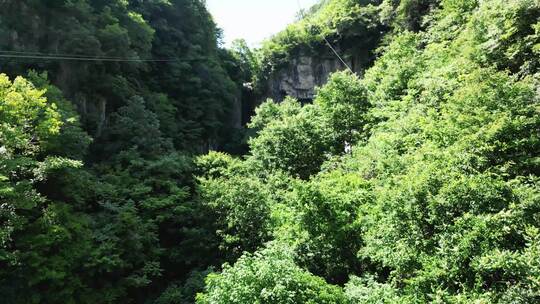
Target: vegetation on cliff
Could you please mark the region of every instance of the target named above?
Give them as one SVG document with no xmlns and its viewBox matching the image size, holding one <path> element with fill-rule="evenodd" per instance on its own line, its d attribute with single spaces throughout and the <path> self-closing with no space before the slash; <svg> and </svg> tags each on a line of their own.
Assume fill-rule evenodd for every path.
<svg viewBox="0 0 540 304">
<path fill-rule="evenodd" d="M 446 0 L 442 1 L 421 1 L 384 2 L 377 8 L 382 12 L 385 5 L 392 4 L 395 17 L 379 51 L 380 55 L 361 80 L 347 72 L 335 73 L 327 85 L 320 89 L 313 104 L 302 106 L 291 98 L 280 104 L 269 101 L 259 107 L 251 125 L 258 131 L 250 142 L 250 153 L 243 161 L 220 165 L 219 170 L 229 174 L 201 180 L 204 194 L 207 184 L 242 179 L 257 181 L 269 215 L 256 225 L 238 223 L 235 227 L 258 227 L 273 238 L 254 253 L 247 253 L 237 262 L 225 267 L 221 274 L 208 276 L 205 292 L 198 297 L 200 303 L 219 303 L 238 293 L 241 303 L 271 303 L 275 296 L 282 303 L 296 303 L 299 292 L 295 284 L 303 284 L 303 278 L 270 279 L 274 270 L 261 267 L 252 274 L 248 267 L 269 258 L 267 252 L 282 251 L 284 256 L 274 256 L 267 264 L 294 260 L 296 265 L 323 279 L 315 290 L 326 289 L 331 300 L 314 294 L 303 303 L 532 303 L 540 301 L 539 278 L 539 179 L 540 123 L 538 61 L 540 3 L 525 0 L 503 1 Z M 266 47 L 274 54 L 288 54 L 288 37 L 302 37 L 304 22 L 300 22 L 274 38 Z M 410 7 L 430 7 L 421 15 Z M 228 217 L 238 217 L 239 209 L 229 209 Z M 343 286 L 345 297 L 338 291 L 332 291 L 335 285 Z M 238 197 L 237 202 L 242 206 L 245 197 Z M 212 154 L 213 158 L 224 158 L 222 154 Z M 242 248 L 250 252 L 252 246 Z"/>
<path fill-rule="evenodd" d="M 540 109 L 539 104 L 540 2 L 527 0 L 331 0 L 322 2 L 255 53 L 239 41 L 230 51 L 218 48 L 219 32 L 199 0 L 111 1 L 4 1 L 0 15 L 0 46 L 11 58 L 1 60 L 0 91 L 0 296 L 5 303 L 376 303 L 535 303 L 540 301 Z M 365 73 L 336 72 L 318 92 L 312 105 L 289 98 L 279 104 L 270 100 L 260 105 L 249 124 L 248 152 L 241 156 L 224 152 L 243 150 L 224 134 L 231 134 L 230 112 L 246 81 L 263 81 L 265 75 L 300 51 L 326 52 L 323 36 L 345 52 L 369 52 Z M 72 58 L 68 60 L 52 60 L 50 54 Z M 167 59 L 166 63 L 139 59 Z M 206 153 L 208 146 L 222 150 Z"/>
<path fill-rule="evenodd" d="M 229 52 L 218 47 L 219 33 L 203 2 L 196 0 L 148 1 L 72 1 L 0 1 L 0 73 L 0 130 L 0 295 L 3 303 L 163 303 L 191 303 L 207 269 L 223 263 L 217 247 L 213 220 L 198 200 L 193 174 L 196 168 L 192 157 L 211 148 L 228 147 L 234 150 L 235 144 L 228 135 L 234 133 L 232 114 L 239 98 L 242 81 L 238 74 L 240 65 Z"/>
</svg>

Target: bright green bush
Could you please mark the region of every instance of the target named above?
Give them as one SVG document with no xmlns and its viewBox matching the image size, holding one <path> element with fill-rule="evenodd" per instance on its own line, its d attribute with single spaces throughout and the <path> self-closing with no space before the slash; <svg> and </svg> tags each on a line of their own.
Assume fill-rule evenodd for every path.
<svg viewBox="0 0 540 304">
<path fill-rule="evenodd" d="M 323 280 L 298 267 L 294 262 L 290 253 L 284 249 L 270 247 L 254 254 L 247 254 L 240 258 L 233 266 L 225 265 L 222 273 L 209 275 L 206 280 L 206 291 L 197 296 L 197 303 L 203 304 L 254 303 L 290 303 L 335 304 L 348 303 L 343 292 L 339 287 L 328 284 Z"/>
<path fill-rule="evenodd" d="M 362 232 L 363 216 L 373 201 L 372 192 L 369 183 L 357 175 L 334 171 L 327 174 L 323 174 L 307 183 L 298 184 L 294 189 L 293 203 L 298 216 L 300 229 L 306 233 L 305 237 L 301 238 L 297 244 L 298 258 L 300 264 L 305 266 L 314 273 L 326 278 L 332 282 L 343 283 L 347 281 L 350 275 L 360 273 L 371 266 L 358 260 L 357 253 L 363 245 Z"/>
<path fill-rule="evenodd" d="M 371 106 L 368 101 L 366 89 L 357 76 L 348 72 L 338 72 L 331 75 L 327 84 L 318 90 L 316 98 L 314 102 L 319 108 L 321 114 L 325 121 L 324 123 L 328 126 L 332 135 L 332 140 L 336 145 L 336 153 L 342 153 L 346 148 L 356 144 L 358 141 L 367 139 L 369 132 L 369 122 L 367 116 L 368 111 Z"/>
<path fill-rule="evenodd" d="M 254 125 L 266 125 L 254 138 L 250 139 L 249 143 L 253 160 L 261 165 L 267 171 L 282 170 L 292 175 L 305 179 L 319 171 L 320 167 L 331 151 L 332 144 L 330 139 L 331 133 L 321 121 L 318 109 L 314 106 L 310 105 L 303 108 L 293 115 L 288 114 L 291 101 L 279 106 L 276 114 L 269 114 L 273 106 L 265 106 L 259 113 L 273 119 L 266 123 L 267 117 L 255 118 Z"/>
</svg>

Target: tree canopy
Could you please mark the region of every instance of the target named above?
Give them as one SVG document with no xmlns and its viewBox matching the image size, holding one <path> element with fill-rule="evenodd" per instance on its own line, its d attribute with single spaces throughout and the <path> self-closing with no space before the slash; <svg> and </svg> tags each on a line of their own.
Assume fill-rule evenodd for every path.
<svg viewBox="0 0 540 304">
<path fill-rule="evenodd" d="M 228 51 L 219 45 L 220 34 L 202 0 L 107 1 L 32 1 L 0 2 L 0 47 L 6 56 L 0 64 L 0 114 L 0 297 L 6 304 L 111 303 L 203 304 L 224 303 L 535 303 L 540 301 L 540 70 L 540 2 L 527 0 L 323 0 L 255 51 L 239 40 Z M 255 93 L 246 83 L 262 84 L 271 71 L 299 52 L 326 53 L 323 36 L 348 54 L 366 55 L 363 73 L 335 72 L 317 92 L 313 103 L 306 104 L 288 96 L 283 102 L 261 101 L 244 130 L 234 118 L 240 104 L 254 102 Z M 65 57 L 71 60 L 54 60 L 49 57 Z"/>
</svg>

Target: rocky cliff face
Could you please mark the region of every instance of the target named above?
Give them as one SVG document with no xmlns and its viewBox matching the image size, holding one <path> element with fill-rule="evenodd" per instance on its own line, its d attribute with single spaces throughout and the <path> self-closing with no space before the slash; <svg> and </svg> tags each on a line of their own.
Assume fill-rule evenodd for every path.
<svg viewBox="0 0 540 304">
<path fill-rule="evenodd" d="M 335 56 L 317 56 L 302 54 L 292 59 L 287 66 L 278 70 L 270 75 L 268 83 L 267 96 L 277 101 L 281 101 L 287 96 L 293 97 L 303 102 L 311 102 L 315 96 L 315 88 L 324 85 L 327 81 L 331 73 L 346 69 L 345 65 Z M 362 72 L 359 56 L 347 56 L 343 59 L 357 74 L 361 74 Z"/>
</svg>

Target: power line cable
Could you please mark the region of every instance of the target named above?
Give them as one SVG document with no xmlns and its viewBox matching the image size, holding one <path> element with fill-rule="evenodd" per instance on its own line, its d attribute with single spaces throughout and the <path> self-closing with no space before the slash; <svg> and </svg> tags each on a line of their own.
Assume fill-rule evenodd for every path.
<svg viewBox="0 0 540 304">
<path fill-rule="evenodd" d="M 337 57 L 349 71 L 354 74 L 354 72 L 351 68 L 344 60 L 337 51 L 323 34 L 322 36 L 327 45 Z M 299 7 L 300 12 L 302 19 L 306 19 L 307 20 L 305 17 L 304 11 L 300 2 L 300 0 L 297 0 L 297 3 Z"/>
<path fill-rule="evenodd" d="M 334 53 L 345 66 L 350 72 L 354 74 L 354 73 L 350 66 L 346 63 L 335 49 L 330 43 L 327 39 L 327 38 L 323 36 L 324 39 L 327 45 Z"/>
<path fill-rule="evenodd" d="M 18 51 L 10 51 L 0 50 L 0 54 L 13 54 L 20 55 L 18 54 L 27 55 L 32 55 L 52 57 L 58 57 L 56 56 L 65 57 L 87 58 L 95 58 L 116 59 L 141 59 L 139 58 L 131 57 L 133 58 L 120 57 L 109 56 L 83 55 L 77 54 L 55 53 L 46 53 L 40 52 Z"/>
<path fill-rule="evenodd" d="M 174 60 L 149 59 L 125 59 L 103 58 L 95 58 L 75 57 L 53 56 L 49 56 L 27 55 L 5 54 L 0 54 L 0 58 L 17 58 L 32 59 L 55 60 L 60 60 L 83 61 L 96 61 L 119 62 L 169 62 Z"/>
<path fill-rule="evenodd" d="M 23 52 L 19 52 L 15 54 L 10 54 L 5 51 L 0 51 L 0 58 L 38 59 L 49 60 L 57 60 L 80 61 L 94 61 L 117 62 L 170 62 L 193 61 L 201 61 L 206 59 L 204 58 L 182 59 L 146 59 L 132 58 L 110 57 L 84 57 L 53 55 L 27 55 Z"/>
</svg>

